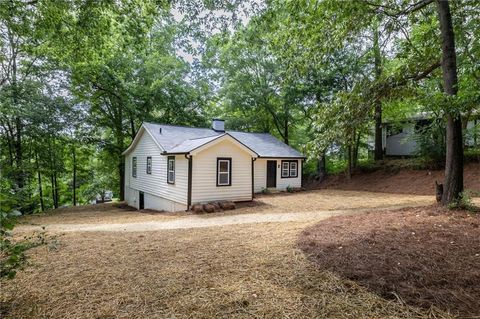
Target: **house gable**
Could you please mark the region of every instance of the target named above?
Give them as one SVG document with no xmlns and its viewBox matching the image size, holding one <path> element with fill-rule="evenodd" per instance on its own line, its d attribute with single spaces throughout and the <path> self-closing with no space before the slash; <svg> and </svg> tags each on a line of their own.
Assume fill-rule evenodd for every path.
<svg viewBox="0 0 480 319">
<path fill-rule="evenodd" d="M 219 138 L 215 143 L 211 143 L 205 148 L 191 153 L 193 163 L 192 178 L 192 203 L 202 203 L 211 201 L 224 200 L 243 201 L 252 199 L 252 154 L 232 138 L 227 137 Z M 222 186 L 217 183 L 218 176 L 217 173 L 218 167 L 217 163 L 219 159 L 230 161 L 230 176 L 229 185 Z"/>
<path fill-rule="evenodd" d="M 130 153 L 137 145 L 144 135 L 144 134 L 148 134 L 151 139 L 162 152 L 165 151 L 163 147 L 159 144 L 154 135 L 143 125 L 142 125 L 138 131 L 135 137 L 129 146 L 122 154 L 124 156 Z"/>
<path fill-rule="evenodd" d="M 216 138 L 211 140 L 204 144 L 197 147 L 191 151 L 190 152 L 191 155 L 196 155 L 200 153 L 201 152 L 207 151 L 212 147 L 220 143 L 227 141 L 233 144 L 237 147 L 243 151 L 247 153 L 252 157 L 256 158 L 258 154 L 232 136 L 227 133 L 226 133 L 222 135 L 221 135 Z"/>
</svg>

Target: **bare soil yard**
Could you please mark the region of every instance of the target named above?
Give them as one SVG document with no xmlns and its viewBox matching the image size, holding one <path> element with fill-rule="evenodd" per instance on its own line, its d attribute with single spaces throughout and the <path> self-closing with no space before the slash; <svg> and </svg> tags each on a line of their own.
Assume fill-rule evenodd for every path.
<svg viewBox="0 0 480 319">
<path fill-rule="evenodd" d="M 429 309 L 433 306 L 459 315 L 463 318 L 477 318 L 480 314 L 480 215 L 462 211 L 449 211 L 438 206 L 429 206 L 420 208 L 378 212 L 348 216 L 333 217 L 303 231 L 298 244 L 322 270 L 330 270 L 343 278 L 353 280 L 386 298 L 403 301 L 407 304 Z"/>
</svg>

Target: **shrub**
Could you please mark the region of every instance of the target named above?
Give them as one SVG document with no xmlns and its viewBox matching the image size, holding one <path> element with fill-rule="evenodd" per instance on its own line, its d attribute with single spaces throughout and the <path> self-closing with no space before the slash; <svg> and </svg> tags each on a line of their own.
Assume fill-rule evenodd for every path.
<svg viewBox="0 0 480 319">
<path fill-rule="evenodd" d="M 9 184 L 3 179 L 0 186 L 2 190 L 0 194 L 0 275 L 0 279 L 10 279 L 15 277 L 17 270 L 23 267 L 27 260 L 25 253 L 28 249 L 45 243 L 45 239 L 44 234 L 34 235 L 36 239 L 35 241 L 31 241 L 33 237 L 18 241 L 14 240 L 11 233 L 15 225 L 17 215 L 21 215 L 19 211 L 18 212 L 19 205 L 17 200 L 18 196 L 11 188 Z"/>
<path fill-rule="evenodd" d="M 472 195 L 474 195 L 472 191 L 466 190 L 460 194 L 460 198 L 448 204 L 448 208 L 452 210 L 466 210 L 474 212 L 478 212 L 479 209 L 472 203 L 472 198 L 471 200 Z"/>
</svg>

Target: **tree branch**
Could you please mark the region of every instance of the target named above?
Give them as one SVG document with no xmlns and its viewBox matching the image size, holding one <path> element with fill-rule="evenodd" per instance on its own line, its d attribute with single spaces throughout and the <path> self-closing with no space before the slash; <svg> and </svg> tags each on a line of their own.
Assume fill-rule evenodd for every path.
<svg viewBox="0 0 480 319">
<path fill-rule="evenodd" d="M 386 15 L 392 17 L 398 17 L 403 15 L 407 15 L 414 12 L 420 10 L 435 1 L 433 0 L 422 0 L 416 3 L 415 3 L 408 6 L 404 9 L 399 11 L 395 8 L 392 7 L 374 3 L 367 1 L 363 2 L 370 6 L 374 7 L 376 12 L 385 14 Z"/>
</svg>

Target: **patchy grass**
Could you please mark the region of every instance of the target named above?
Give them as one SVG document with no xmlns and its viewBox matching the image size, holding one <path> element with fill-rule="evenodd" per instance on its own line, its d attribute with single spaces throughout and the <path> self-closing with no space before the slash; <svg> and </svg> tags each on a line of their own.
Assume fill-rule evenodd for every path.
<svg viewBox="0 0 480 319">
<path fill-rule="evenodd" d="M 2 318 L 162 318 L 168 317 L 189 318 L 360 318 L 429 318 L 431 313 L 385 300 L 348 280 L 342 279 L 330 272 L 316 269 L 295 246 L 298 233 L 308 224 L 302 223 L 274 223 L 229 226 L 203 229 L 175 230 L 145 233 L 73 233 L 63 236 L 57 249 L 38 248 L 32 253 L 33 265 L 3 286 L 0 294 Z M 449 318 L 445 314 L 435 311 L 437 318 Z"/>
<path fill-rule="evenodd" d="M 480 215 L 461 211 L 452 212 L 437 206 L 432 206 L 424 208 L 406 209 L 348 216 L 333 217 L 305 230 L 299 240 L 299 245 L 322 270 L 331 270 L 343 278 L 353 280 L 384 297 L 427 309 L 434 307 L 465 317 L 473 318 L 480 314 L 480 271 L 478 267 L 480 263 Z"/>
</svg>

